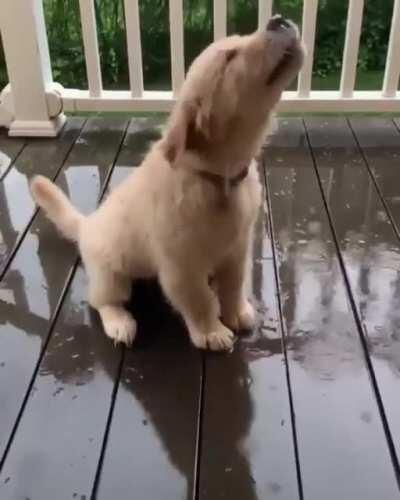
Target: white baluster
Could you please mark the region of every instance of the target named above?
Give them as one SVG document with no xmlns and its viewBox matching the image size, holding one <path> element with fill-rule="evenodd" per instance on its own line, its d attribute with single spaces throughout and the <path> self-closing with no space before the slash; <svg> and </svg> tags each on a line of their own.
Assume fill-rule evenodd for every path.
<svg viewBox="0 0 400 500">
<path fill-rule="evenodd" d="M 132 97 L 141 97 L 143 92 L 143 77 L 142 54 L 140 30 L 140 24 L 138 0 L 124 0 L 125 16 L 125 20 L 127 40 L 128 61 L 130 86 Z"/>
<path fill-rule="evenodd" d="M 343 59 L 340 89 L 341 96 L 345 98 L 351 98 L 353 95 L 356 77 L 356 73 L 358 58 L 359 46 L 363 14 L 364 0 L 349 0 L 348 15 L 347 19 L 345 43 Z"/>
<path fill-rule="evenodd" d="M 383 87 L 383 97 L 395 97 L 398 87 L 400 72 L 400 0 L 395 0 L 391 28 L 386 64 Z"/>
<path fill-rule="evenodd" d="M 213 14 L 214 36 L 214 40 L 217 40 L 226 36 L 227 32 L 227 0 L 214 0 L 213 5 Z"/>
<path fill-rule="evenodd" d="M 95 9 L 93 0 L 79 0 L 83 41 L 89 90 L 90 97 L 99 97 L 102 93 L 102 82 L 97 32 L 95 14 Z"/>
<path fill-rule="evenodd" d="M 272 14 L 272 0 L 258 0 L 258 28 L 261 30 L 265 30 L 267 22 L 270 18 Z"/>
<path fill-rule="evenodd" d="M 184 44 L 183 21 L 183 11 L 182 0 L 169 0 L 170 37 L 171 57 L 171 72 L 173 93 L 175 97 L 177 96 L 184 80 L 185 71 L 184 62 Z"/>
<path fill-rule="evenodd" d="M 304 0 L 303 7 L 302 30 L 302 39 L 306 49 L 306 55 L 303 67 L 299 75 L 298 86 L 298 93 L 299 97 L 309 97 L 311 88 L 313 63 L 314 61 L 314 54 L 315 38 L 318 4 L 318 0 Z"/>
</svg>

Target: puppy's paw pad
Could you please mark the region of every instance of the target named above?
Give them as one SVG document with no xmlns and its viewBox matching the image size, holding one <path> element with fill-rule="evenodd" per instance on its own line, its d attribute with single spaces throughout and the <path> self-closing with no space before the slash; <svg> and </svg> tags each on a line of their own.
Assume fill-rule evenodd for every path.
<svg viewBox="0 0 400 500">
<path fill-rule="evenodd" d="M 128 346 L 132 344 L 135 338 L 137 329 L 137 325 L 135 320 L 129 313 L 125 312 L 117 316 L 112 319 L 107 320 L 104 324 L 104 329 L 107 336 L 114 340 L 115 343 L 122 343 Z"/>
<path fill-rule="evenodd" d="M 218 329 L 209 333 L 206 338 L 207 340 L 207 344 L 208 348 L 214 351 L 229 351 L 233 350 L 234 340 L 234 335 L 232 331 L 221 324 Z"/>
</svg>

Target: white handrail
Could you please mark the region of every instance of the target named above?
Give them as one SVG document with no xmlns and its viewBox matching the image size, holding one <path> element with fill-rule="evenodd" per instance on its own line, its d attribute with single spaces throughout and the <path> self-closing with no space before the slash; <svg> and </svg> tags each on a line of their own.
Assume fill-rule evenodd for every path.
<svg viewBox="0 0 400 500">
<path fill-rule="evenodd" d="M 217 40 L 226 36 L 227 32 L 227 0 L 214 0 L 213 5 L 213 16 L 214 36 L 214 40 Z"/>
<path fill-rule="evenodd" d="M 383 97 L 391 97 L 395 96 L 399 84 L 400 70 L 400 0 L 395 0 L 390 35 L 383 86 Z"/>
<path fill-rule="evenodd" d="M 144 89 L 143 78 L 142 53 L 141 43 L 140 26 L 139 9 L 138 0 L 124 0 L 125 20 L 127 39 L 127 48 L 130 86 L 132 97 L 141 97 Z"/>
<path fill-rule="evenodd" d="M 93 0 L 79 0 L 83 41 L 87 73 L 88 84 L 90 95 L 93 97 L 97 97 L 101 96 L 102 90 L 102 82 L 100 62 L 95 13 L 95 9 Z"/>
<path fill-rule="evenodd" d="M 171 65 L 171 72 L 172 86 L 174 97 L 178 94 L 183 83 L 185 74 L 184 59 L 184 44 L 183 21 L 183 9 L 182 0 L 169 0 L 170 37 L 171 59 L 170 57 Z"/>
<path fill-rule="evenodd" d="M 299 97 L 308 97 L 311 89 L 312 73 L 314 58 L 314 52 L 315 38 L 318 4 L 318 0 L 304 0 L 303 7 L 302 36 L 303 43 L 305 44 L 306 50 L 306 55 L 303 67 L 299 75 L 298 86 L 298 91 Z"/>
<path fill-rule="evenodd" d="M 345 45 L 344 50 L 342 69 L 340 88 L 342 98 L 349 98 L 353 95 L 356 77 L 356 71 L 358 59 L 359 46 L 363 16 L 364 0 L 349 0 L 349 4 L 346 31 Z"/>
<path fill-rule="evenodd" d="M 266 26 L 268 20 L 271 16 L 272 14 L 272 5 L 273 1 L 271 0 L 258 0 L 258 27 L 260 30 L 264 30 Z"/>
</svg>

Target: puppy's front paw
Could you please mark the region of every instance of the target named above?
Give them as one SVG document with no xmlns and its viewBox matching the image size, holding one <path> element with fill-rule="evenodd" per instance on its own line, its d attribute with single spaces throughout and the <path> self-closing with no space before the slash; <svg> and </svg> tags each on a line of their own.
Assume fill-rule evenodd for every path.
<svg viewBox="0 0 400 500">
<path fill-rule="evenodd" d="M 211 332 L 207 336 L 207 345 L 211 350 L 216 351 L 232 351 L 234 343 L 234 334 L 231 330 L 226 327 L 220 323 L 219 328 Z"/>
<path fill-rule="evenodd" d="M 248 300 L 244 300 L 239 307 L 238 311 L 232 313 L 224 314 L 222 318 L 224 323 L 235 331 L 244 330 L 250 330 L 254 328 L 256 321 L 256 317 L 254 309 L 250 302 Z"/>
<path fill-rule="evenodd" d="M 234 337 L 234 333 L 229 329 L 219 322 L 216 328 L 212 331 L 208 333 L 204 333 L 196 331 L 191 331 L 190 336 L 193 343 L 197 348 L 204 349 L 209 349 L 215 351 L 230 351 L 233 349 Z"/>
<path fill-rule="evenodd" d="M 135 319 L 127 311 L 121 310 L 118 314 L 114 314 L 114 315 L 103 322 L 104 329 L 107 336 L 114 340 L 115 345 L 116 344 L 121 342 L 128 346 L 132 345 L 135 338 L 137 329 L 137 325 Z"/>
</svg>

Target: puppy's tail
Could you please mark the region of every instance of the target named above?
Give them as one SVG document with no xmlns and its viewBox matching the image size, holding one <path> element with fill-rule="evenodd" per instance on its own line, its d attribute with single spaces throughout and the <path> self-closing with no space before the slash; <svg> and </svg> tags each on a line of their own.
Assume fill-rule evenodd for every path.
<svg viewBox="0 0 400 500">
<path fill-rule="evenodd" d="M 72 205 L 68 199 L 60 189 L 53 183 L 45 177 L 39 175 L 34 177 L 30 185 L 32 195 L 37 204 L 43 209 L 47 216 L 67 239 L 77 242 L 79 238 L 79 228 L 84 216 L 77 211 Z"/>
</svg>

